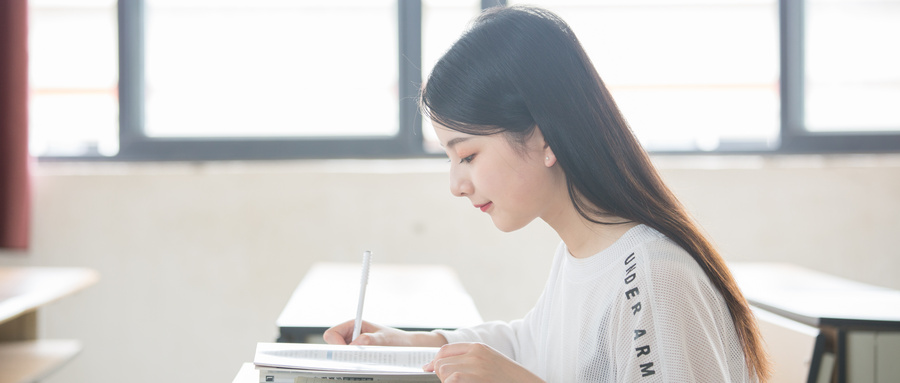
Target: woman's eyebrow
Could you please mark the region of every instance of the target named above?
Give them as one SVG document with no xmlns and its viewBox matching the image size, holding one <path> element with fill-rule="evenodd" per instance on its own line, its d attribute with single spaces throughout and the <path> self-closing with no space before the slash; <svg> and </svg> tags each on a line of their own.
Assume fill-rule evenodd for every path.
<svg viewBox="0 0 900 383">
<path fill-rule="evenodd" d="M 456 145 L 464 141 L 471 139 L 473 137 L 457 137 L 448 141 L 445 147 L 448 149 L 451 149 Z"/>
</svg>

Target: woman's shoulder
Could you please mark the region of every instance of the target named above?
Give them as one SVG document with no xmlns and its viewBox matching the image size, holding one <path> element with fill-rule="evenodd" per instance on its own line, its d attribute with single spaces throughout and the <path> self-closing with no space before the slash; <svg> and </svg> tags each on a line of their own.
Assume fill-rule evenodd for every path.
<svg viewBox="0 0 900 383">
<path fill-rule="evenodd" d="M 635 257 L 641 258 L 646 262 L 656 266 L 663 266 L 667 268 L 675 268 L 687 271 L 702 271 L 697 263 L 691 255 L 682 247 L 668 237 L 652 228 L 642 225 L 644 230 L 643 239 L 638 245 L 634 247 L 632 252 Z"/>
<path fill-rule="evenodd" d="M 674 286 L 695 288 L 699 285 L 710 285 L 709 279 L 700 265 L 687 251 L 671 239 L 651 228 L 646 227 L 646 233 L 643 240 L 629 252 L 623 255 L 621 265 L 627 270 L 641 269 L 643 275 L 639 277 L 647 280 L 652 288 L 670 288 Z"/>
</svg>

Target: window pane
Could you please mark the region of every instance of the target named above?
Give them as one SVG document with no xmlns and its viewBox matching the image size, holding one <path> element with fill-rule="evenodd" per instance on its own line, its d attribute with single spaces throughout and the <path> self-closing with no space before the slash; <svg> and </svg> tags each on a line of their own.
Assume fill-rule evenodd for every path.
<svg viewBox="0 0 900 383">
<path fill-rule="evenodd" d="M 480 13 L 481 2 L 469 0 L 423 0 L 422 5 L 422 71 L 423 81 L 426 81 L 434 65 L 440 58 L 460 36 L 466 28 L 471 20 Z M 429 120 L 425 119 L 422 123 L 423 135 L 425 150 L 429 152 L 443 152 Z"/>
<path fill-rule="evenodd" d="M 306 137 L 391 136 L 399 132 L 397 7 L 394 2 L 385 0 L 346 1 L 234 0 L 147 0 L 146 5 L 146 111 L 145 132 L 152 137 Z"/>
<path fill-rule="evenodd" d="M 31 155 L 40 156 L 114 155 L 118 152 L 117 39 L 115 0 L 29 0 L 29 123 L 30 129 L 29 147 Z"/>
<path fill-rule="evenodd" d="M 806 5 L 806 54 L 805 118 L 807 129 L 813 131 L 900 131 L 900 48 L 900 0 L 809 0 Z"/>
<path fill-rule="evenodd" d="M 561 0 L 557 1 L 527 1 L 557 13 L 572 27 L 635 133 L 648 150 L 704 150 L 725 149 L 729 146 L 765 149 L 775 146 L 779 132 L 779 110 L 778 13 L 776 0 L 747 0 L 720 2 L 664 0 L 648 1 L 592 1 Z"/>
</svg>

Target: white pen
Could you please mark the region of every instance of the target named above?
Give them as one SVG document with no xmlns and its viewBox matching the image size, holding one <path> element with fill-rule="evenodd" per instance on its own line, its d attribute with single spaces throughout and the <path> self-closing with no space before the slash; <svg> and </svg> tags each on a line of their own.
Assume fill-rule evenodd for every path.
<svg viewBox="0 0 900 383">
<path fill-rule="evenodd" d="M 365 297 L 367 283 L 371 258 L 371 251 L 365 251 L 363 255 L 363 264 L 358 303 L 357 311 L 351 343 L 360 335 L 362 322 L 362 315 Z"/>
</svg>

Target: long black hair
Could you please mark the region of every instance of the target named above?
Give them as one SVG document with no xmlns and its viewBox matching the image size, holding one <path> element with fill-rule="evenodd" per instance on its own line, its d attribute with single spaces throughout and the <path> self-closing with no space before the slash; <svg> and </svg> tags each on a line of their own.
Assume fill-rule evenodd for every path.
<svg viewBox="0 0 900 383">
<path fill-rule="evenodd" d="M 586 219 L 599 224 L 617 224 L 623 219 L 652 227 L 680 245 L 695 259 L 725 299 L 742 344 L 748 368 L 762 380 L 767 378 L 769 369 L 753 315 L 719 253 L 689 216 L 682 205 L 664 183 L 626 122 L 580 43 L 568 25 L 552 12 L 534 7 L 513 6 L 492 8 L 484 12 L 435 65 L 421 92 L 420 104 L 424 114 L 443 126 L 468 134 L 485 135 L 504 133 L 514 141 L 523 142 L 538 126 L 565 175 L 570 198 L 578 212 Z"/>
</svg>

